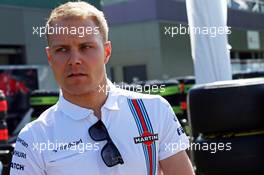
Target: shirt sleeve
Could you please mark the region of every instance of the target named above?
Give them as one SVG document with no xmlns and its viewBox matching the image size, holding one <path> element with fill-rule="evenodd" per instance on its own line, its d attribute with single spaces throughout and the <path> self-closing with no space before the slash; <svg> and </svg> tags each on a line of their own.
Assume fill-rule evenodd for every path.
<svg viewBox="0 0 264 175">
<path fill-rule="evenodd" d="M 174 155 L 183 150 L 186 150 L 189 146 L 189 140 L 185 133 L 176 116 L 173 111 L 172 107 L 170 105 L 166 100 L 162 98 L 163 103 L 162 101 L 161 107 L 162 107 L 161 111 L 162 117 L 160 129 L 160 134 L 159 155 L 159 160 L 162 160 Z"/>
<path fill-rule="evenodd" d="M 36 143 L 34 143 L 32 133 L 31 135 L 31 131 L 26 125 L 26 127 L 22 129 L 17 138 L 11 164 L 10 165 L 10 175 L 44 175 L 46 174 L 43 167 L 44 167 L 43 162 L 41 158 L 40 152 L 38 151 Z"/>
</svg>

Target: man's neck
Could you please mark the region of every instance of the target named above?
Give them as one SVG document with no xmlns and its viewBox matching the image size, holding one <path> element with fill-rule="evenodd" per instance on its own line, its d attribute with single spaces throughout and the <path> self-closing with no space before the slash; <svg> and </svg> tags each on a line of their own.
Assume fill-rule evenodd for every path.
<svg viewBox="0 0 264 175">
<path fill-rule="evenodd" d="M 93 91 L 85 94 L 77 95 L 72 95 L 64 91 L 63 93 L 63 97 L 67 100 L 74 104 L 75 104 L 84 108 L 91 109 L 94 111 L 94 115 L 100 119 L 101 117 L 101 108 L 104 104 L 107 98 L 107 93 L 100 91 L 96 89 L 96 90 Z M 105 80 L 99 85 L 102 87 L 107 87 L 107 81 Z"/>
</svg>

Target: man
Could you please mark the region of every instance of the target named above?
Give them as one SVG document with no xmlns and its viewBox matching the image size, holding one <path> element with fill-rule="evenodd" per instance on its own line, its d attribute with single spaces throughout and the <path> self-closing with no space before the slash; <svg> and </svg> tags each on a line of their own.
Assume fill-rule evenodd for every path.
<svg viewBox="0 0 264 175">
<path fill-rule="evenodd" d="M 116 88 L 107 78 L 105 66 L 111 56 L 111 44 L 108 40 L 108 29 L 104 14 L 86 2 L 69 2 L 54 9 L 46 23 L 50 30 L 47 35 L 48 45 L 46 51 L 49 63 L 53 71 L 56 80 L 61 90 L 61 94 L 58 103 L 46 111 L 37 119 L 23 128 L 18 137 L 11 165 L 11 175 L 71 175 L 75 174 L 106 175 L 155 175 L 160 174 L 159 170 L 162 169 L 164 175 L 194 175 L 191 164 L 184 150 L 188 147 L 188 140 L 170 106 L 166 100 L 159 96 L 145 95 Z M 83 36 L 84 28 L 86 32 Z"/>
</svg>

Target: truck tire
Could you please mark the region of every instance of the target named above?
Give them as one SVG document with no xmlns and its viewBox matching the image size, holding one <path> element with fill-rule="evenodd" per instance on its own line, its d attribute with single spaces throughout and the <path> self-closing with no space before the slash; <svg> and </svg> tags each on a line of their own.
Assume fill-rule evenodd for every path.
<svg viewBox="0 0 264 175">
<path fill-rule="evenodd" d="M 197 149 L 197 144 L 204 145 L 209 145 L 205 148 L 213 147 L 216 148 L 215 146 L 216 144 L 218 150 L 214 149 L 209 150 L 194 150 L 194 146 L 192 146 L 192 150 L 195 166 L 196 164 L 197 174 L 210 175 L 233 175 L 264 174 L 263 158 L 264 152 L 264 134 L 260 134 L 258 135 L 253 135 L 237 137 L 225 138 L 219 138 L 207 139 L 199 138 L 194 141 Z M 219 149 L 221 143 L 221 151 Z M 231 149 L 228 149 L 230 145 Z"/>
<path fill-rule="evenodd" d="M 252 130 L 259 129 L 263 129 L 264 117 L 264 110 L 263 106 L 264 102 L 264 78 L 258 78 L 256 79 L 238 80 L 226 81 L 202 85 L 196 86 L 189 91 L 188 100 L 188 117 L 191 124 L 192 131 L 194 135 L 200 133 L 207 134 L 205 133 L 224 132 L 235 132 Z"/>
</svg>

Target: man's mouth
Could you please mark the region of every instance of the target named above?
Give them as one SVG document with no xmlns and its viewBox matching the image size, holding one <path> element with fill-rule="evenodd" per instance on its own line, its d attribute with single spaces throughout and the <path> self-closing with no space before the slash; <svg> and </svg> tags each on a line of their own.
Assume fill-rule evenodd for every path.
<svg viewBox="0 0 264 175">
<path fill-rule="evenodd" d="M 86 74 L 80 73 L 72 73 L 67 76 L 69 78 L 73 77 L 86 76 Z"/>
</svg>

